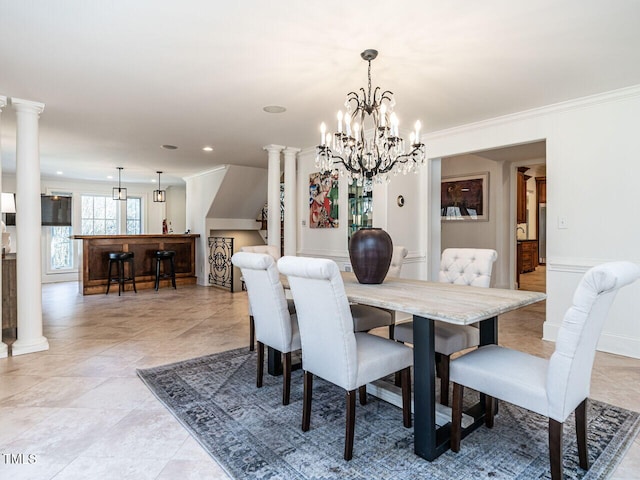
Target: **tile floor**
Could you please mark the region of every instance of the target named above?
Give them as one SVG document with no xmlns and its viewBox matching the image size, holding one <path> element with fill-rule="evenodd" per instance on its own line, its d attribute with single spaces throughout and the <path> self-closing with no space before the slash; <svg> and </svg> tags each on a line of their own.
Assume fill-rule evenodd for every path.
<svg viewBox="0 0 640 480">
<path fill-rule="evenodd" d="M 136 376 L 135 369 L 159 365 L 247 345 L 248 331 L 246 293 L 231 294 L 214 288 L 191 286 L 178 289 L 144 290 L 137 294 L 80 296 L 76 282 L 43 286 L 44 332 L 50 343 L 49 351 L 0 360 L 0 478 L 39 480 L 43 479 L 212 479 L 227 478 L 222 470 L 158 402 Z M 640 412 L 640 361 L 598 352 L 593 375 L 592 397 Z M 501 317 L 500 328 L 501 343 L 544 356 L 551 355 L 553 344 L 539 340 L 544 316 L 544 304 Z M 640 439 L 636 440 L 613 477 L 619 479 L 640 479 Z"/>
</svg>

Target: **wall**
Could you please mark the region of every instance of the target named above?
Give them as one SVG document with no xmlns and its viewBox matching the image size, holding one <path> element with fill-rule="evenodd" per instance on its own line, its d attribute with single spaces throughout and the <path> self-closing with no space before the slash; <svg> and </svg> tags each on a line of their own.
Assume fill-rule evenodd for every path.
<svg viewBox="0 0 640 480">
<path fill-rule="evenodd" d="M 499 207 L 497 199 L 502 186 L 498 180 L 501 170 L 501 163 L 474 155 L 463 155 L 461 156 L 442 159 L 442 177 L 451 177 L 488 172 L 488 221 L 463 221 L 453 220 L 441 222 L 441 250 L 448 248 L 484 248 L 497 249 L 496 232 L 500 219 L 496 212 Z M 508 253 L 498 251 L 498 260 L 495 265 L 496 272 L 500 271 L 499 265 L 503 262 L 508 261 Z M 507 286 L 506 282 L 495 274 L 491 281 L 497 286 Z"/>
<path fill-rule="evenodd" d="M 208 280 L 209 268 L 208 260 L 209 250 L 207 237 L 212 230 L 257 230 L 261 224 L 255 220 L 267 197 L 267 169 L 229 165 L 225 165 L 203 173 L 186 178 L 186 228 L 195 234 L 201 234 L 196 241 L 196 269 L 199 285 L 209 286 Z"/>
<path fill-rule="evenodd" d="M 547 151 L 547 214 L 548 224 L 547 241 L 547 316 L 544 328 L 544 339 L 554 340 L 577 283 L 586 269 L 603 262 L 613 260 L 640 261 L 637 246 L 640 228 L 629 216 L 627 208 L 615 208 L 610 200 L 614 199 L 616 205 L 637 205 L 635 180 L 640 176 L 640 162 L 636 162 L 640 144 L 636 125 L 640 112 L 640 85 L 629 88 L 429 134 L 422 138 L 429 147 L 429 155 L 437 158 L 546 139 Z M 620 294 L 605 325 L 598 347 L 603 350 L 640 358 L 640 306 L 636 299 L 640 297 L 640 281 Z M 513 244 L 514 229 L 508 228 L 496 239 L 505 244 Z M 563 219 L 568 228 L 558 228 L 558 219 Z M 431 201 L 437 201 L 436 192 L 432 191 Z M 511 191 L 515 191 L 515 184 L 512 178 Z"/>
<path fill-rule="evenodd" d="M 166 216 L 168 224 L 170 224 L 174 233 L 184 233 L 186 230 L 186 186 L 168 186 L 166 189 L 167 202 L 166 203 Z"/>
</svg>

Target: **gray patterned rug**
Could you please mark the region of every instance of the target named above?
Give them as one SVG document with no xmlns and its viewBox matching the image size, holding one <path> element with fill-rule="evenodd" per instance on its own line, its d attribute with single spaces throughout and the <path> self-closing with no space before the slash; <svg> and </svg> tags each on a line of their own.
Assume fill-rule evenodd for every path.
<svg viewBox="0 0 640 480">
<path fill-rule="evenodd" d="M 293 371 L 291 405 L 281 405 L 281 379 L 266 375 L 263 389 L 255 388 L 256 354 L 243 348 L 164 366 L 138 371 L 138 375 L 159 399 L 223 468 L 235 479 L 412 479 L 419 478 L 442 479 L 532 479 L 549 478 L 547 435 L 547 419 L 502 402 L 493 430 L 481 427 L 463 440 L 460 454 L 447 452 L 432 463 L 413 455 L 413 430 L 402 427 L 401 410 L 371 396 L 366 406 L 357 405 L 356 429 L 353 461 L 343 461 L 345 404 L 344 391 L 318 378 L 314 379 L 311 431 L 301 432 L 302 390 L 302 371 Z M 590 401 L 588 416 L 589 455 L 592 466 L 587 473 L 578 467 L 573 416 L 565 424 L 564 447 L 564 479 L 585 479 L 606 478 L 611 474 L 640 430 L 640 414 L 595 401 Z"/>
</svg>

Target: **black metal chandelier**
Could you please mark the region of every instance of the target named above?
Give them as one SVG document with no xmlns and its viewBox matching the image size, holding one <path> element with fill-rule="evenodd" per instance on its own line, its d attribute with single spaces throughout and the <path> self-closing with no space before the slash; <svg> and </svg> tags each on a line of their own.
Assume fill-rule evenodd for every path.
<svg viewBox="0 0 640 480">
<path fill-rule="evenodd" d="M 371 190 L 373 181 L 380 183 L 389 182 L 389 174 L 417 172 L 417 167 L 424 163 L 426 156 L 426 147 L 420 140 L 420 120 L 415 123 L 415 131 L 411 133 L 408 149 L 398 130 L 398 119 L 394 112 L 395 102 L 391 91 L 383 91 L 377 86 L 372 93 L 371 74 L 371 62 L 379 53 L 371 48 L 361 53 L 361 58 L 368 62 L 368 89 L 360 88 L 360 93 L 348 92 L 345 103 L 346 113 L 339 111 L 337 115 L 338 127 L 335 133 L 327 133 L 325 123 L 321 124 L 321 143 L 316 148 L 316 166 L 320 171 L 346 174 L 350 184 L 355 180 L 359 186 L 363 186 L 365 192 Z"/>
<path fill-rule="evenodd" d="M 162 190 L 161 188 L 160 179 L 160 175 L 164 172 L 160 171 L 155 171 L 158 175 L 158 189 L 153 191 L 153 195 L 152 195 L 154 203 L 155 202 L 166 202 L 166 190 Z"/>
<path fill-rule="evenodd" d="M 123 169 L 123 167 L 117 167 L 118 171 L 118 187 L 113 187 L 112 192 L 112 199 L 116 200 L 127 201 L 127 188 L 121 187 L 121 172 Z"/>
</svg>

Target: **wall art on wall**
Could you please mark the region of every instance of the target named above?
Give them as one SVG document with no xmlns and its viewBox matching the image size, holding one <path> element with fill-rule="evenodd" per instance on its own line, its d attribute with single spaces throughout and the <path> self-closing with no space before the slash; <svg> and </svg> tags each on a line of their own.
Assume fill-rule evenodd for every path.
<svg viewBox="0 0 640 480">
<path fill-rule="evenodd" d="M 489 205 L 488 200 L 489 196 L 489 171 L 480 173 L 451 177 L 443 177 L 441 185 L 441 219 L 448 221 L 488 221 L 489 217 Z"/>
<path fill-rule="evenodd" d="M 309 202 L 310 206 L 309 225 L 310 228 L 336 228 L 339 226 L 338 217 L 338 178 L 337 173 L 333 175 L 318 172 L 310 174 L 309 181 Z"/>
</svg>

